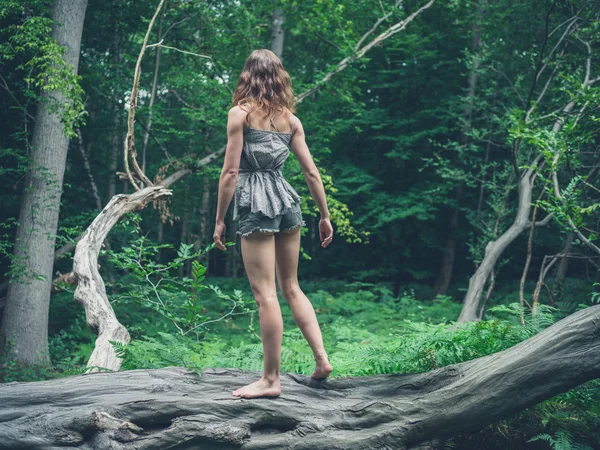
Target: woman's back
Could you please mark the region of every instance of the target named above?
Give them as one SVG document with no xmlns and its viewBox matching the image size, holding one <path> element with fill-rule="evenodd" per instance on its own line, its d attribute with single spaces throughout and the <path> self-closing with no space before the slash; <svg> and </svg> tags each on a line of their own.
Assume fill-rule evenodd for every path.
<svg viewBox="0 0 600 450">
<path fill-rule="evenodd" d="M 252 126 L 255 129 L 266 130 L 285 133 L 288 132 L 293 132 L 294 118 L 293 114 L 286 108 L 282 108 L 282 110 L 279 114 L 275 114 L 269 117 L 267 117 L 263 111 L 258 109 L 252 110 L 252 105 L 244 105 L 239 107 L 248 113 L 248 124 Z"/>
<path fill-rule="evenodd" d="M 285 108 L 282 113 L 273 117 L 265 118 L 261 111 L 252 111 L 248 113 L 247 127 L 244 127 L 244 139 L 239 168 L 239 175 L 234 198 L 234 221 L 238 216 L 239 208 L 248 208 L 252 212 L 261 212 L 269 217 L 284 214 L 292 208 L 293 204 L 300 201 L 299 195 L 283 176 L 283 168 L 290 152 L 290 146 L 294 133 L 294 116 Z"/>
</svg>

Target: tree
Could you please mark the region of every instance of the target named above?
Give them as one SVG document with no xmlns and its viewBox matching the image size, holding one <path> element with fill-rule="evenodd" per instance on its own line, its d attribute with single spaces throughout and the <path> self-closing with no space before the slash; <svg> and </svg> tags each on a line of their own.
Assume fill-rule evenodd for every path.
<svg viewBox="0 0 600 450">
<path fill-rule="evenodd" d="M 572 194 L 575 185 L 580 179 L 595 176 L 598 170 L 597 151 L 581 153 L 593 153 L 591 169 L 585 177 L 579 174 L 581 160 L 573 150 L 584 148 L 594 149 L 595 143 L 588 130 L 590 126 L 595 130 L 594 119 L 587 112 L 588 105 L 597 101 L 597 95 L 592 87 L 600 78 L 592 72 L 593 53 L 590 42 L 598 36 L 589 29 L 586 22 L 596 23 L 596 7 L 586 2 L 575 2 L 564 11 L 556 11 L 557 4 L 554 0 L 545 12 L 543 33 L 533 71 L 528 88 L 522 98 L 522 107 L 515 108 L 504 114 L 504 122 L 507 128 L 506 138 L 512 148 L 507 161 L 516 177 L 518 204 L 514 219 L 508 228 L 496 238 L 486 242 L 483 258 L 469 281 L 469 286 L 463 301 L 463 306 L 458 322 L 477 320 L 483 316 L 480 301 L 485 284 L 502 254 L 525 230 L 546 225 L 555 217 L 567 230 L 574 232 L 581 241 L 598 253 L 600 249 L 593 242 L 596 236 L 593 232 L 587 237 L 582 234 L 580 222 L 584 208 L 579 204 L 573 205 L 581 194 Z M 561 193 L 558 177 L 558 161 L 567 152 L 572 152 L 574 163 L 566 170 L 569 188 Z M 536 220 L 536 209 L 531 213 L 533 204 L 543 207 L 547 213 L 543 220 Z M 533 202 L 536 178 L 544 181 L 537 201 Z M 596 210 L 596 203 L 589 206 L 587 213 Z M 562 95 L 548 96 L 554 90 L 559 91 Z M 546 201 L 540 201 L 545 194 L 550 198 Z M 527 261 L 524 272 L 523 281 L 527 271 Z M 520 302 L 525 303 L 523 295 Z"/>
<path fill-rule="evenodd" d="M 42 87 L 33 132 L 30 164 L 25 181 L 25 188 L 21 204 L 11 275 L 11 279 L 0 329 L 0 351 L 10 352 L 12 358 L 22 363 L 46 365 L 50 362 L 47 349 L 48 327 L 48 316 L 56 236 L 66 159 L 69 145 L 69 130 L 68 115 L 74 111 L 61 111 L 62 105 L 70 105 L 75 100 L 68 95 L 73 92 L 73 87 L 65 88 L 59 78 L 50 77 L 51 83 Z M 53 25 L 51 39 L 59 46 L 65 48 L 64 55 L 52 54 L 56 58 L 52 62 L 58 72 L 65 70 L 77 73 L 83 24 L 88 0 L 55 0 L 52 9 Z"/>
</svg>

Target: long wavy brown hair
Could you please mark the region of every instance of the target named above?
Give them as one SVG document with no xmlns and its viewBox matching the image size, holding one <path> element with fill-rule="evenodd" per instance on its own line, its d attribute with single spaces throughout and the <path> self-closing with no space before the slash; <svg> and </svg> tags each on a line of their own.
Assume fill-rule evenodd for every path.
<svg viewBox="0 0 600 450">
<path fill-rule="evenodd" d="M 238 84 L 233 95 L 233 105 L 237 106 L 250 103 L 252 104 L 246 116 L 246 121 L 249 122 L 249 113 L 255 109 L 265 110 L 265 117 L 273 115 L 284 107 L 288 108 L 292 113 L 296 112 L 296 99 L 293 92 L 290 76 L 283 66 L 280 58 L 268 49 L 258 49 L 253 51 L 247 59 L 239 78 Z"/>
</svg>

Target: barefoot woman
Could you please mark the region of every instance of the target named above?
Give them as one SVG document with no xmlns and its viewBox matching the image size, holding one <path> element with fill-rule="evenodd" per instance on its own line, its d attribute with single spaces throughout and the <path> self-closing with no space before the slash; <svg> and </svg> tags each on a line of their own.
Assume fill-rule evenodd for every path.
<svg viewBox="0 0 600 450">
<path fill-rule="evenodd" d="M 289 76 L 278 57 L 271 50 L 262 49 L 253 51 L 246 61 L 233 97 L 233 106 L 229 111 L 227 129 L 228 140 L 223 168 L 220 177 L 215 229 L 213 238 L 217 247 L 225 252 L 225 230 L 224 217 L 234 197 L 234 220 L 239 219 L 239 230 L 243 263 L 259 310 L 260 325 L 264 354 L 264 372 L 259 380 L 232 392 L 234 396 L 249 398 L 261 396 L 278 396 L 280 392 L 280 370 L 283 324 L 276 289 L 276 279 L 284 297 L 291 307 L 294 319 L 313 351 L 316 365 L 312 378 L 324 379 L 333 371 L 323 344 L 320 328 L 312 305 L 299 286 L 297 275 L 300 241 L 300 227 L 305 225 L 300 208 L 300 197 L 283 176 L 282 169 L 291 150 L 301 165 L 307 184 L 321 214 L 319 229 L 323 248 L 332 242 L 333 232 L 321 177 L 306 144 L 302 124 L 295 114 L 295 101 Z"/>
</svg>

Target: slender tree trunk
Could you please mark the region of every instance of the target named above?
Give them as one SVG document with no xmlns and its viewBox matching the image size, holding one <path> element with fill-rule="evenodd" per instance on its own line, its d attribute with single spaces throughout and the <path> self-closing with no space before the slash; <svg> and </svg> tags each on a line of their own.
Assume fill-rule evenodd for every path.
<svg viewBox="0 0 600 450">
<path fill-rule="evenodd" d="M 463 302 L 463 307 L 461 312 L 457 321 L 462 322 L 478 320 L 476 311 L 479 304 L 483 287 L 493 268 L 505 249 L 519 236 L 524 229 L 528 228 L 531 224 L 528 219 L 531 209 L 531 200 L 535 174 L 531 169 L 527 169 L 520 177 L 518 188 L 519 201 L 517 213 L 515 220 L 509 229 L 504 233 L 495 241 L 490 241 L 486 247 L 484 260 L 470 280 L 468 290 Z M 552 132 L 557 133 L 561 130 L 564 124 L 564 119 L 560 117 L 553 123 Z M 565 116 L 569 114 L 575 105 L 574 100 L 567 104 L 563 110 Z M 533 163 L 537 167 L 537 162 Z"/>
<path fill-rule="evenodd" d="M 469 145 L 469 135 L 472 125 L 472 117 L 478 79 L 478 71 L 481 59 L 477 52 L 481 44 L 481 30 L 483 19 L 485 9 L 487 5 L 487 0 L 479 0 L 477 15 L 472 26 L 472 43 L 471 48 L 474 54 L 471 70 L 469 74 L 468 83 L 467 104 L 463 113 L 463 117 L 465 125 L 461 134 L 461 145 L 465 146 Z M 456 204 L 452 212 L 449 223 L 449 227 L 441 263 L 439 275 L 432 290 L 432 297 L 445 294 L 451 282 L 456 252 L 456 236 L 458 228 L 458 219 L 460 211 L 460 203 L 462 199 L 463 189 L 463 185 L 459 185 L 454 189 Z"/>
<path fill-rule="evenodd" d="M 46 105 L 52 96 L 62 105 L 68 102 L 61 92 L 42 91 L 37 111 L 33 133 L 30 167 L 25 179 L 25 186 L 19 214 L 19 225 L 16 236 L 12 281 L 9 287 L 0 330 L 0 351 L 10 353 L 15 360 L 27 364 L 49 364 L 48 343 L 48 318 L 56 235 L 64 174 L 69 141 L 64 132 L 64 126 L 59 116 Z M 52 27 L 52 38 L 60 45 L 66 47 L 64 58 L 66 62 L 73 65 L 76 73 L 78 65 L 83 24 L 88 0 L 54 0 L 51 18 L 60 25 Z"/>
<path fill-rule="evenodd" d="M 122 143 L 121 136 L 122 121 L 121 108 L 120 104 L 118 103 L 118 99 L 115 98 L 114 119 L 114 130 L 111 142 L 111 149 L 109 171 L 110 169 L 108 184 L 108 199 L 109 201 L 116 193 L 117 176 L 119 151 Z"/>
<path fill-rule="evenodd" d="M 119 152 L 122 147 L 123 139 L 121 135 L 123 126 L 123 108 L 119 101 L 118 95 L 114 95 L 113 98 L 114 105 L 113 118 L 113 132 L 111 140 L 111 149 L 109 169 L 110 170 L 108 182 L 108 202 L 116 193 L 116 188 Z M 112 50 L 113 54 L 113 63 L 116 65 L 120 65 L 122 59 L 121 52 L 120 30 L 116 30 L 114 34 L 113 46 Z M 115 3 L 113 6 L 117 6 Z"/>
<path fill-rule="evenodd" d="M 157 233 L 157 240 L 158 244 L 162 244 L 164 241 L 164 224 L 159 214 L 158 228 Z M 162 248 L 158 250 L 158 258 L 161 263 L 163 260 L 163 250 Z"/>
<path fill-rule="evenodd" d="M 458 225 L 458 216 L 460 211 L 458 207 L 455 207 L 452 211 L 448 229 L 449 229 L 446 241 L 439 274 L 433 287 L 431 296 L 434 297 L 446 294 L 452 278 L 453 266 L 455 260 L 456 236 Z M 457 199 L 461 196 L 457 194 Z"/>
<path fill-rule="evenodd" d="M 211 201 L 210 178 L 208 174 L 204 171 L 202 178 L 202 195 L 200 200 L 199 215 L 199 231 L 195 241 L 194 250 L 197 250 L 205 246 L 212 241 L 212 235 L 213 229 L 209 229 L 210 226 L 214 226 L 213 222 L 208 222 L 209 217 L 214 218 L 213 212 L 211 210 Z M 208 143 L 209 136 L 208 132 L 204 132 L 205 140 L 204 144 L 205 148 L 205 155 L 209 155 L 211 152 Z M 207 272 L 209 270 L 210 264 L 210 259 L 206 259 Z"/>
<path fill-rule="evenodd" d="M 237 279 L 239 275 L 239 263 L 241 256 L 239 249 L 241 248 L 241 241 L 239 236 L 234 236 L 235 245 L 231 247 L 233 260 L 232 263 L 232 271 L 231 278 Z"/>
<path fill-rule="evenodd" d="M 150 98 L 148 108 L 148 119 L 145 132 L 144 132 L 142 148 L 142 171 L 146 172 L 147 151 L 147 147 L 152 125 L 152 110 L 156 97 L 158 79 L 158 75 L 160 66 L 161 50 L 161 46 L 156 46 L 155 61 L 153 79 Z M 162 38 L 163 18 L 165 9 L 163 9 L 160 16 L 157 42 L 159 42 Z"/>
<path fill-rule="evenodd" d="M 282 9 L 278 8 L 274 10 L 272 21 L 272 27 L 271 50 L 281 59 L 282 59 L 284 39 L 285 33 L 284 34 L 283 24 L 285 21 L 285 15 Z"/>
<path fill-rule="evenodd" d="M 77 129 L 78 143 L 80 152 L 86 173 L 88 177 L 92 194 L 94 198 L 97 210 L 101 211 L 103 207 L 102 204 L 96 182 L 92 172 L 91 167 L 89 160 L 89 154 L 91 154 L 91 141 L 87 143 L 87 145 L 84 144 L 83 136 L 80 128 Z"/>
<path fill-rule="evenodd" d="M 190 215 L 188 210 L 189 206 L 189 184 L 185 186 L 184 203 L 184 211 L 181 222 L 181 242 L 187 244 L 189 243 L 189 237 L 188 224 Z M 188 264 L 186 263 L 181 266 L 178 271 L 178 276 L 182 279 L 184 275 L 187 276 Z"/>
<path fill-rule="evenodd" d="M 224 277 L 226 277 L 227 278 L 231 276 L 232 262 L 232 252 L 228 251 L 225 256 L 225 260 Z M 226 235 L 230 235 L 230 226 L 229 222 L 226 221 L 226 234 L 225 238 L 227 242 L 231 239 Z"/>
<path fill-rule="evenodd" d="M 461 312 L 457 321 L 461 322 L 474 321 L 479 320 L 478 308 L 481 295 L 487 280 L 503 252 L 520 234 L 530 226 L 529 216 L 531 209 L 531 201 L 533 184 L 535 177 L 535 172 L 529 169 L 521 177 L 519 181 L 519 200 L 517 214 L 513 223 L 497 240 L 488 242 L 483 260 L 477 269 L 474 275 L 470 278 L 468 290 L 463 301 L 463 307 Z"/>
<path fill-rule="evenodd" d="M 207 219 L 209 215 L 210 203 L 210 187 L 209 178 L 206 173 L 203 177 L 203 189 L 199 214 L 200 218 L 200 232 L 198 238 L 198 244 L 197 248 L 200 248 L 208 243 L 208 234 L 209 232 Z"/>
<path fill-rule="evenodd" d="M 553 294 L 556 298 L 560 298 L 562 294 L 564 285 L 564 281 L 568 270 L 569 262 L 569 257 L 563 257 L 559 262 L 556 272 L 552 288 Z M 572 231 L 568 231 L 564 247 L 562 252 L 565 256 L 570 253 L 572 248 L 573 242 L 575 238 L 575 233 Z"/>
</svg>

